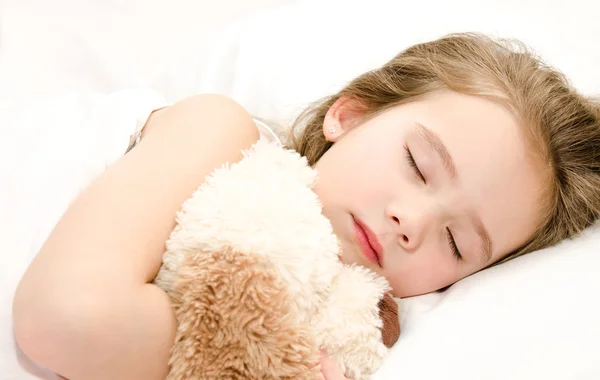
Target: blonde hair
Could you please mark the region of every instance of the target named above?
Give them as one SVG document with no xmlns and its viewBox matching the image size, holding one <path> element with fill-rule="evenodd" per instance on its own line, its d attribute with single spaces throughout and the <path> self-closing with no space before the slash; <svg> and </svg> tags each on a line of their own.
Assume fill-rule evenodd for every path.
<svg viewBox="0 0 600 380">
<path fill-rule="evenodd" d="M 293 123 L 290 139 L 291 147 L 306 157 L 313 166 L 332 145 L 323 137 L 322 126 L 327 111 L 340 97 L 354 98 L 361 106 L 361 123 L 386 110 L 439 90 L 451 90 L 459 93 L 484 97 L 500 103 L 512 111 L 523 127 L 524 136 L 532 149 L 532 155 L 541 166 L 548 185 L 540 200 L 540 217 L 539 226 L 526 244 L 511 253 L 500 262 L 555 244 L 563 239 L 573 237 L 592 224 L 600 216 L 600 103 L 578 94 L 561 73 L 544 63 L 521 43 L 513 40 L 496 40 L 480 34 L 468 33 L 449 35 L 433 41 L 415 45 L 401 52 L 383 66 L 363 74 L 351 81 L 337 93 L 320 100 L 306 108 Z"/>
</svg>

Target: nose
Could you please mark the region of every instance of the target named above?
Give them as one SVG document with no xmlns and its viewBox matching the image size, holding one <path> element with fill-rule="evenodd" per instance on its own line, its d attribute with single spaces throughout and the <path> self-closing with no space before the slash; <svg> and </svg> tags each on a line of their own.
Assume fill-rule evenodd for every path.
<svg viewBox="0 0 600 380">
<path fill-rule="evenodd" d="M 391 205 L 387 208 L 386 215 L 392 225 L 394 233 L 398 240 L 398 243 L 407 251 L 413 251 L 419 247 L 423 242 L 426 236 L 427 231 L 431 229 L 435 218 L 434 213 L 430 208 L 414 205 L 410 206 L 404 205 Z"/>
</svg>

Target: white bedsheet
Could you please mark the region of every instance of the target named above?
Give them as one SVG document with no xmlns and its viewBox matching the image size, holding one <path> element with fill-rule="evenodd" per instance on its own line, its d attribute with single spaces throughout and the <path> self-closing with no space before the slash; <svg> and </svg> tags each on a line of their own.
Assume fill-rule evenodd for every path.
<svg viewBox="0 0 600 380">
<path fill-rule="evenodd" d="M 0 357 L 0 379 L 26 380 L 39 370 L 20 358 L 13 341 L 11 318 L 11 304 L 14 290 L 22 274 L 68 205 L 82 188 L 124 153 L 138 121 L 145 119 L 151 110 L 164 104 L 163 98 L 150 90 L 138 89 L 117 92 L 109 95 L 74 94 L 70 95 L 34 97 L 24 97 L 0 104 L 0 208 L 2 216 L 0 220 L 0 240 L 2 247 L 0 254 Z"/>
</svg>

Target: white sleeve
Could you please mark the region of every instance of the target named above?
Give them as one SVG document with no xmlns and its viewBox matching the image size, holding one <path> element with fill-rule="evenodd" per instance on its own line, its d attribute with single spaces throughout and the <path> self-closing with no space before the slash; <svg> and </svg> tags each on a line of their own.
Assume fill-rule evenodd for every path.
<svg viewBox="0 0 600 380">
<path fill-rule="evenodd" d="M 272 142 L 276 142 L 280 144 L 282 144 L 281 140 L 280 139 L 270 127 L 265 123 L 255 118 L 253 118 L 254 121 L 260 134 L 260 139 L 266 141 Z"/>
</svg>

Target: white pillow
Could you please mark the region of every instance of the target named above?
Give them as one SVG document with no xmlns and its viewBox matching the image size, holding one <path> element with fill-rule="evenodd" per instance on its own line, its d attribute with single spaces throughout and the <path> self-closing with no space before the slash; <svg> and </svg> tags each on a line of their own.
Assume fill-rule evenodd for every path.
<svg viewBox="0 0 600 380">
<path fill-rule="evenodd" d="M 367 1 L 358 2 L 325 1 L 305 1 L 255 14 L 236 23 L 215 43 L 211 60 L 196 86 L 198 91 L 223 93 L 237 100 L 255 115 L 286 124 L 308 103 L 339 88 L 347 81 L 366 70 L 378 66 L 407 46 L 451 32 L 477 31 L 505 37 L 517 37 L 536 49 L 545 59 L 565 72 L 580 90 L 589 94 L 600 92 L 600 57 L 598 7 L 587 0 L 577 0 L 554 6 L 545 1 L 455 1 L 436 0 L 424 2 Z M 599 229 L 589 229 L 586 236 L 523 257 L 464 279 L 446 291 L 403 300 L 402 334 L 388 361 L 374 379 L 515 380 L 545 379 L 543 380 L 600 379 L 600 280 Z"/>
<path fill-rule="evenodd" d="M 586 93 L 600 93 L 600 43 L 600 25 L 597 21 L 598 6 L 586 0 L 569 0 L 568 5 L 550 6 L 546 0 L 491 0 L 487 1 L 467 0 L 414 2 L 390 0 L 357 1 L 329 0 L 303 0 L 295 3 L 268 9 L 232 23 L 213 43 L 195 87 L 195 91 L 223 93 L 233 97 L 255 114 L 286 122 L 306 104 L 338 89 L 346 82 L 365 71 L 376 67 L 391 58 L 403 48 L 453 32 L 476 31 L 502 37 L 517 38 L 531 46 L 547 60 L 564 72 L 580 90 Z"/>
</svg>

